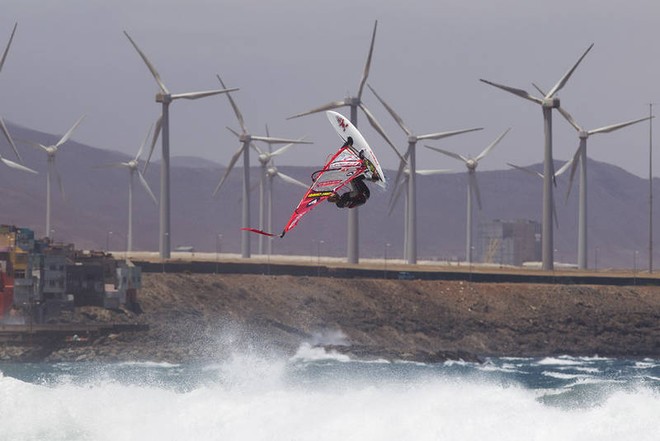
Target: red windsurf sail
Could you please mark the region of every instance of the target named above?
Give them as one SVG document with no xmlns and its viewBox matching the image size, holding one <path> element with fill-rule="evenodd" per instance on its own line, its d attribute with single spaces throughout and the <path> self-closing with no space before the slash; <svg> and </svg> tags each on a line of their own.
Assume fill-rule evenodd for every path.
<svg viewBox="0 0 660 441">
<path fill-rule="evenodd" d="M 315 172 L 312 177 L 313 183 L 295 209 L 284 229 L 278 237 L 283 237 L 287 232 L 294 228 L 303 217 L 321 202 L 325 201 L 331 195 L 347 185 L 354 179 L 368 169 L 365 163 L 358 155 L 352 147 L 348 145 L 344 145 L 335 153 L 320 171 Z M 268 236 L 275 236 L 275 234 L 269 233 L 251 228 L 242 228 L 245 230 Z"/>
</svg>

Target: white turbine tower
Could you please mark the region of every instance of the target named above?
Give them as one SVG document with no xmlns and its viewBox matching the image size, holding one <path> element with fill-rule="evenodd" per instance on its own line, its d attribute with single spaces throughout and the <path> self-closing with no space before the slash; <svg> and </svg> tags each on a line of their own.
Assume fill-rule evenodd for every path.
<svg viewBox="0 0 660 441">
<path fill-rule="evenodd" d="M 404 123 L 402 119 L 376 92 L 369 84 L 369 87 L 371 91 L 391 115 L 408 137 L 408 148 L 405 155 L 400 164 L 400 169 L 405 167 L 406 161 L 409 171 L 407 177 L 408 186 L 407 190 L 406 217 L 406 232 L 405 239 L 406 245 L 405 256 L 408 264 L 413 264 L 417 263 L 417 241 L 416 196 L 416 145 L 419 140 L 436 140 L 445 138 L 464 133 L 480 130 L 483 128 L 475 128 L 444 132 L 433 133 L 424 135 L 415 135 Z"/>
<path fill-rule="evenodd" d="M 273 189 L 274 179 L 278 178 L 287 183 L 300 186 L 306 190 L 309 186 L 279 171 L 272 160 L 271 161 L 266 171 L 266 179 L 265 183 L 266 191 L 266 227 L 267 231 L 272 231 L 272 205 L 273 195 L 272 197 Z M 267 245 L 267 255 L 272 255 L 272 240 L 268 240 Z"/>
<path fill-rule="evenodd" d="M 60 192 L 64 199 L 64 192 L 60 175 L 55 165 L 56 159 L 56 155 L 62 145 L 67 142 L 73 133 L 85 116 L 83 115 L 62 137 L 57 143 L 49 146 L 36 143 L 34 145 L 39 148 L 47 154 L 46 205 L 46 234 L 48 238 L 52 239 L 51 224 L 51 178 L 54 172 L 57 179 Z"/>
<path fill-rule="evenodd" d="M 509 131 L 511 129 L 507 129 L 478 155 L 474 158 L 468 157 L 438 148 L 426 145 L 425 147 L 444 154 L 448 156 L 463 162 L 466 166 L 468 174 L 467 205 L 466 245 L 466 262 L 472 263 L 472 195 L 476 198 L 479 209 L 482 207 L 480 194 L 476 172 L 479 162 L 494 148 Z"/>
<path fill-rule="evenodd" d="M 147 66 L 158 85 L 160 90 L 156 95 L 155 101 L 162 104 L 162 113 L 159 126 L 160 126 L 162 148 L 160 194 L 160 237 L 159 241 L 160 255 L 162 259 L 170 258 L 170 245 L 171 241 L 170 220 L 170 157 L 169 134 L 169 106 L 171 102 L 177 99 L 186 99 L 193 100 L 206 97 L 238 90 L 238 88 L 218 90 L 212 90 L 196 92 L 173 94 L 166 87 L 155 68 L 126 31 L 124 33 Z M 154 137 L 157 137 L 158 128 Z"/>
<path fill-rule="evenodd" d="M 577 67 L 594 45 L 591 44 L 571 69 L 569 69 L 550 91 L 541 98 L 531 95 L 524 90 L 498 84 L 482 79 L 480 81 L 511 93 L 520 97 L 539 104 L 542 108 L 544 120 L 544 131 L 545 135 L 544 152 L 544 181 L 542 227 L 542 268 L 548 272 L 554 268 L 554 245 L 552 220 L 553 180 L 552 129 L 552 109 L 560 108 L 560 99 L 555 96 L 565 85 Z"/>
<path fill-rule="evenodd" d="M 376 21 L 374 25 L 370 47 L 364 69 L 358 88 L 358 92 L 356 96 L 352 97 L 347 97 L 342 100 L 331 102 L 306 112 L 300 113 L 286 119 L 291 119 L 311 114 L 343 107 L 350 106 L 350 121 L 357 129 L 358 125 L 357 120 L 358 108 L 361 109 L 374 129 L 383 137 L 388 144 L 395 152 L 399 158 L 403 160 L 403 158 L 389 139 L 382 128 L 373 115 L 364 104 L 362 100 L 362 95 L 369 73 L 378 22 Z M 359 210 L 356 208 L 348 210 L 347 249 L 347 259 L 348 263 L 355 264 L 359 262 Z"/>
<path fill-rule="evenodd" d="M 127 168 L 129 171 L 128 204 L 128 224 L 127 247 L 127 252 L 133 252 L 133 200 L 134 176 L 136 173 L 142 186 L 152 199 L 155 205 L 159 205 L 156 198 L 143 175 L 139 169 L 139 161 L 149 136 L 151 132 L 151 128 L 150 128 L 134 159 L 124 162 L 110 164 L 106 167 Z"/>
<path fill-rule="evenodd" d="M 258 153 L 258 159 L 261 167 L 260 180 L 259 184 L 260 188 L 260 199 L 259 228 L 263 230 L 271 231 L 270 218 L 268 220 L 268 226 L 266 226 L 266 216 L 270 216 L 270 207 L 272 206 L 272 187 L 271 189 L 272 178 L 279 177 L 285 181 L 301 185 L 306 189 L 308 186 L 278 171 L 274 164 L 273 159 L 290 149 L 294 144 L 290 143 L 271 152 L 271 147 L 272 143 L 268 142 L 269 147 L 268 151 L 263 150 L 256 145 L 252 144 L 253 149 Z M 259 254 L 264 254 L 264 249 L 263 244 L 266 237 L 259 235 Z M 270 255 L 272 240 L 268 240 L 268 254 Z M 268 127 L 265 132 L 268 134 Z M 298 140 L 303 141 L 304 139 Z"/>
<path fill-rule="evenodd" d="M 580 164 L 579 206 L 578 227 L 578 269 L 587 269 L 587 139 L 592 135 L 600 133 L 607 133 L 644 121 L 648 120 L 652 117 L 647 117 L 607 126 L 591 130 L 587 130 L 577 124 L 573 117 L 564 109 L 560 107 L 558 110 L 576 130 L 580 139 L 579 146 L 573 158 L 568 190 L 570 192 L 574 176 L 578 163 Z"/>
<path fill-rule="evenodd" d="M 310 142 L 300 140 L 296 140 L 266 136 L 257 136 L 249 134 L 242 115 L 230 93 L 226 93 L 241 128 L 241 133 L 239 137 L 241 145 L 230 160 L 225 173 L 216 187 L 213 193 L 214 197 L 223 185 L 240 156 L 243 155 L 243 167 L 242 218 L 242 228 L 250 228 L 250 196 L 249 173 L 250 169 L 249 154 L 249 148 L 253 140 L 267 142 L 273 144 L 310 144 Z M 249 258 L 251 254 L 250 239 L 251 233 L 243 229 L 241 237 L 241 249 L 243 258 Z M 218 81 L 225 87 L 221 77 L 217 75 Z"/>
<path fill-rule="evenodd" d="M 0 116 L 0 128 L 13 150 L 19 161 L 22 162 L 22 159 L 19 153 L 13 140 L 10 135 L 8 130 L 2 118 Z M 0 61 L 0 72 L 1 72 L 8 54 L 9 50 L 15 34 L 17 27 L 17 23 L 15 23 L 10 38 Z M 3 160 L 3 162 L 9 160 Z M 16 163 L 11 162 L 15 165 Z"/>
<path fill-rule="evenodd" d="M 410 176 L 410 168 L 404 165 L 402 172 L 402 178 L 397 181 L 390 201 L 390 207 L 387 214 L 390 216 L 404 188 L 408 188 Z M 404 244 L 403 251 L 404 259 L 408 261 L 408 228 L 409 216 L 408 193 L 407 191 L 404 206 Z M 452 171 L 448 169 L 431 169 L 427 170 L 415 170 L 416 175 L 425 176 L 448 173 Z"/>
</svg>

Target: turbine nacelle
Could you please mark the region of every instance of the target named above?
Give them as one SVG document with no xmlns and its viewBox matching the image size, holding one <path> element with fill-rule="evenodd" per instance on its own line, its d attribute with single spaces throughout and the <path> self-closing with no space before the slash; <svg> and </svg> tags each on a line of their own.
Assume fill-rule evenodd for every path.
<svg viewBox="0 0 660 441">
<path fill-rule="evenodd" d="M 590 135 L 589 131 L 583 130 L 582 130 L 578 132 L 578 135 L 579 139 L 587 139 Z"/>
<path fill-rule="evenodd" d="M 558 109 L 560 106 L 560 101 L 559 97 L 552 97 L 548 98 L 544 98 L 542 101 L 542 106 L 543 108 L 554 109 Z"/>
<path fill-rule="evenodd" d="M 170 104 L 173 100 L 172 96 L 173 95 L 160 92 L 158 93 L 157 93 L 155 97 L 155 101 L 159 103 Z"/>
<path fill-rule="evenodd" d="M 471 158 L 469 158 L 465 163 L 468 170 L 468 171 L 473 172 L 477 169 L 478 163 L 475 159 Z"/>
</svg>

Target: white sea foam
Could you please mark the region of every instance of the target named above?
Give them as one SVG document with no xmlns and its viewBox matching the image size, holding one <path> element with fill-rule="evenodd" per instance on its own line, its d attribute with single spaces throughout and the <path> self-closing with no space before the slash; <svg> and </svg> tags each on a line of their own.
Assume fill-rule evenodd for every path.
<svg viewBox="0 0 660 441">
<path fill-rule="evenodd" d="M 111 382 L 101 379 L 84 385 L 74 384 L 37 385 L 0 375 L 0 440 L 120 440 L 161 441 L 189 439 L 214 440 L 339 440 L 382 441 L 412 439 L 421 441 L 442 439 L 468 441 L 505 440 L 619 441 L 625 439 L 656 441 L 660 428 L 660 393 L 645 388 L 613 390 L 591 406 L 562 408 L 545 404 L 538 399 L 540 391 L 513 384 L 504 385 L 480 377 L 433 374 L 424 368 L 422 375 L 382 381 L 351 373 L 351 361 L 318 366 L 348 378 L 330 377 L 320 384 L 310 381 L 297 381 L 288 362 L 250 354 L 236 354 L 224 362 L 218 362 L 207 374 L 215 374 L 217 379 L 184 391 L 156 386 Z M 401 364 L 392 364 L 392 369 L 407 369 Z M 374 366 L 372 371 L 376 374 L 384 367 Z"/>
<path fill-rule="evenodd" d="M 307 362 L 325 360 L 331 360 L 341 362 L 347 362 L 352 361 L 348 355 L 338 353 L 337 351 L 331 350 L 327 350 L 322 347 L 315 347 L 308 343 L 303 343 L 298 349 L 296 353 L 291 358 L 292 361 L 303 361 Z"/>
</svg>

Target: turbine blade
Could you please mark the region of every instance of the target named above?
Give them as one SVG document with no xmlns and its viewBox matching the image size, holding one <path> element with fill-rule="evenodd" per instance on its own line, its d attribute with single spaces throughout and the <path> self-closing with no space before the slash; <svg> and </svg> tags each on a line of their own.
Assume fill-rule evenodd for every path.
<svg viewBox="0 0 660 441">
<path fill-rule="evenodd" d="M 543 96 L 547 95 L 546 94 L 539 86 L 532 82 L 533 87 Z"/>
<path fill-rule="evenodd" d="M 364 104 L 360 103 L 359 106 L 367 117 L 368 120 L 372 126 L 381 136 L 393 150 L 401 160 L 405 159 L 399 152 L 386 134 L 381 126 Z"/>
<path fill-rule="evenodd" d="M 17 23 L 15 23 L 9 40 L 2 57 L 0 60 L 0 72 L 1 72 L 9 51 L 11 45 L 17 28 Z"/>
<path fill-rule="evenodd" d="M 488 81 L 488 80 L 481 79 L 479 80 L 494 87 L 496 87 L 523 98 L 538 104 L 543 104 L 543 100 L 533 96 L 524 90 L 511 87 L 503 85 Z"/>
<path fill-rule="evenodd" d="M 295 145 L 294 143 L 290 143 L 281 147 L 270 153 L 269 152 L 270 157 L 272 157 L 280 155 L 284 153 L 288 150 L 293 146 Z M 300 141 L 304 141 L 304 137 L 299 139 Z"/>
<path fill-rule="evenodd" d="M 482 208 L 481 199 L 478 182 L 476 174 L 476 172 L 472 171 L 473 172 L 469 172 L 470 186 L 473 193 L 477 201 L 478 208 L 481 210 Z"/>
<path fill-rule="evenodd" d="M 441 132 L 423 135 L 417 137 L 418 140 L 425 140 L 429 139 L 434 140 L 445 138 L 465 133 L 482 130 L 484 128 L 473 128 L 469 129 L 466 129 L 453 131 Z"/>
<path fill-rule="evenodd" d="M 135 160 L 138 161 L 141 155 L 153 128 L 153 124 L 151 125 L 150 125 L 149 129 L 139 149 L 136 156 L 135 155 Z"/>
<path fill-rule="evenodd" d="M 152 140 L 148 156 L 145 162 L 143 169 L 143 173 L 145 174 L 151 159 L 157 140 L 161 133 L 162 127 L 162 115 L 157 119 L 153 135 Z"/>
<path fill-rule="evenodd" d="M 18 170 L 28 172 L 35 174 L 38 174 L 38 172 L 22 165 L 9 160 L 4 158 L 0 156 L 0 161 L 2 162 L 9 167 Z"/>
<path fill-rule="evenodd" d="M 158 205 L 158 202 L 154 194 L 150 188 L 147 181 L 146 180 L 143 175 L 139 170 L 136 170 L 140 181 L 143 187 L 147 192 L 153 201 L 155 205 Z"/>
<path fill-rule="evenodd" d="M 275 176 L 276 176 L 280 178 L 284 181 L 301 187 L 306 189 L 310 186 L 308 185 L 303 183 L 283 173 L 278 171 Z"/>
<path fill-rule="evenodd" d="M 91 168 L 95 169 L 114 168 L 122 168 L 130 166 L 127 163 L 123 162 L 119 162 L 117 163 L 110 163 L 106 164 L 96 165 Z"/>
<path fill-rule="evenodd" d="M 0 117 L 0 128 L 1 128 L 3 132 L 5 137 L 11 146 L 15 154 L 20 162 L 23 162 L 22 158 L 19 153 L 13 140 L 5 124 L 3 119 Z"/>
<path fill-rule="evenodd" d="M 521 171 L 538 177 L 543 178 L 543 174 L 539 172 L 526 167 L 519 166 L 514 164 L 510 163 L 507 162 L 506 164 L 513 168 Z"/>
<path fill-rule="evenodd" d="M 488 154 L 501 140 L 510 130 L 510 128 L 504 131 L 499 137 L 483 150 L 475 159 L 476 162 L 480 161 L 480 160 Z"/>
<path fill-rule="evenodd" d="M 54 162 L 53 163 L 53 170 L 55 173 L 58 184 L 59 190 L 61 194 L 63 200 L 66 200 L 66 197 L 63 186 L 61 176 Z"/>
<path fill-rule="evenodd" d="M 406 151 L 406 153 L 405 157 L 401 160 L 400 161 L 396 176 L 394 181 L 396 187 L 400 181 L 405 179 L 405 167 L 407 164 L 407 159 L 409 155 L 409 151 Z M 393 196 L 394 198 L 394 193 L 390 199 L 390 204 L 392 201 Z"/>
<path fill-rule="evenodd" d="M 238 88 L 232 88 L 228 89 L 219 89 L 202 91 L 185 93 L 176 94 L 172 94 L 171 97 L 173 99 L 186 99 L 193 100 L 197 99 L 216 95 L 224 93 L 227 93 L 239 90 Z"/>
<path fill-rule="evenodd" d="M 545 96 L 546 100 L 552 97 L 562 88 L 563 88 L 570 77 L 587 54 L 592 48 L 595 45 L 592 43 L 578 60 L 572 68 L 567 71 L 564 75 L 558 82 Z"/>
<path fill-rule="evenodd" d="M 232 129 L 233 128 L 227 127 L 226 128 L 237 137 L 240 138 L 240 134 Z"/>
<path fill-rule="evenodd" d="M 57 148 L 67 142 L 75 130 L 85 117 L 85 115 L 83 115 L 83 116 L 79 118 L 73 126 L 65 134 L 59 141 L 55 146 Z"/>
<path fill-rule="evenodd" d="M 588 131 L 589 135 L 600 133 L 608 133 L 628 126 L 644 121 L 645 121 L 650 119 L 654 117 L 647 117 L 643 118 L 626 122 L 607 126 L 600 128 Z"/>
<path fill-rule="evenodd" d="M 448 156 L 466 163 L 468 162 L 468 158 L 465 157 L 461 155 L 435 147 L 427 145 L 424 145 L 425 147 L 430 149 L 444 154 Z"/>
<path fill-rule="evenodd" d="M 343 100 L 341 101 L 334 101 L 313 109 L 308 111 L 291 116 L 285 119 L 288 120 L 324 111 L 331 110 L 346 106 L 348 104 Z"/>
<path fill-rule="evenodd" d="M 401 117 L 381 98 L 371 86 L 372 85 L 366 84 L 372 92 L 394 119 L 402 129 L 409 137 L 412 133 L 405 125 Z"/>
<path fill-rule="evenodd" d="M 264 155 L 265 153 L 254 143 L 250 142 L 250 147 L 254 149 L 259 155 Z"/>
<path fill-rule="evenodd" d="M 299 140 L 284 138 L 280 138 L 260 136 L 251 136 L 251 139 L 269 143 L 276 144 L 286 144 L 290 143 L 295 144 L 312 144 L 312 142 L 298 139 Z"/>
<path fill-rule="evenodd" d="M 571 191 L 575 173 L 577 168 L 577 165 L 580 161 L 580 157 L 582 149 L 582 146 L 579 146 L 571 161 L 572 162 L 571 169 L 566 197 L 566 201 L 567 201 Z"/>
<path fill-rule="evenodd" d="M 579 132 L 582 132 L 583 130 L 577 123 L 574 119 L 565 109 L 560 106 L 558 109 L 557 109 L 562 116 Z"/>
<path fill-rule="evenodd" d="M 234 100 L 230 93 L 227 93 L 228 100 L 233 109 L 243 133 L 247 133 L 247 129 L 246 129 L 243 117 Z M 216 74 L 217 77 L 223 88 L 226 89 L 225 85 L 219 74 Z"/>
<path fill-rule="evenodd" d="M 418 175 L 426 176 L 433 175 L 444 174 L 452 172 L 452 170 L 448 169 L 434 169 L 430 170 L 415 170 Z"/>
<path fill-rule="evenodd" d="M 125 30 L 124 33 L 138 53 L 145 63 L 159 86 L 161 90 L 164 94 L 169 94 L 169 90 L 166 87 L 160 77 L 157 71 L 153 65 L 146 56 L 140 49 L 134 41 Z"/>
<path fill-rule="evenodd" d="M 222 178 L 219 182 L 212 194 L 213 197 L 218 193 L 240 156 L 244 149 L 243 143 L 241 146 L 235 153 L 231 159 L 228 165 L 225 173 Z"/>
<path fill-rule="evenodd" d="M 392 213 L 403 191 L 403 190 L 406 186 L 407 179 L 404 178 L 398 182 L 392 195 L 392 197 L 389 205 L 388 216 Z"/>
<path fill-rule="evenodd" d="M 555 177 L 561 176 L 564 173 L 571 167 L 574 158 L 569 159 L 571 160 L 566 161 L 566 163 L 559 168 L 555 173 Z"/>
<path fill-rule="evenodd" d="M 359 85 L 357 97 L 361 103 L 361 97 L 363 92 L 364 86 L 367 80 L 370 68 L 374 46 L 377 27 L 378 22 L 376 19 L 374 26 L 370 47 L 367 59 L 361 80 Z"/>
</svg>

